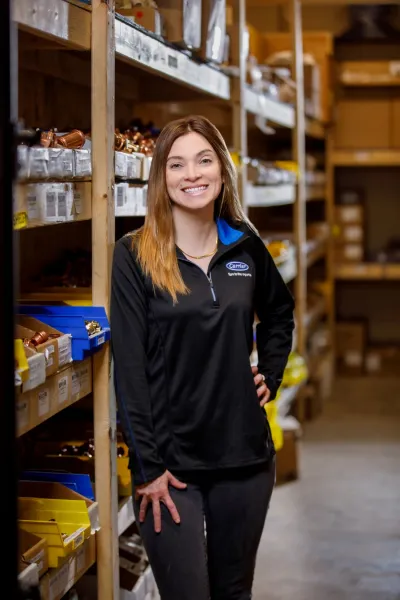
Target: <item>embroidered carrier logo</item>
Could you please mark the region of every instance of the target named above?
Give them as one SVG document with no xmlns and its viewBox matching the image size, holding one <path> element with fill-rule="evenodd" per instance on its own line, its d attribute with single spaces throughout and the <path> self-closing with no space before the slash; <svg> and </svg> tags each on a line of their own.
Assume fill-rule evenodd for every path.
<svg viewBox="0 0 400 600">
<path fill-rule="evenodd" d="M 226 264 L 227 269 L 232 272 L 227 273 L 230 276 L 240 276 L 251 277 L 251 273 L 246 273 L 249 269 L 249 265 L 243 262 L 237 261 L 232 261 Z"/>
</svg>

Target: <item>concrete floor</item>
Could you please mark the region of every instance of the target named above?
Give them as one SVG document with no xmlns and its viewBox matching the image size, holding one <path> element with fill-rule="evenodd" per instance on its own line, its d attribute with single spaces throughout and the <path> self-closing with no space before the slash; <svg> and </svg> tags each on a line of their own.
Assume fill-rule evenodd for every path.
<svg viewBox="0 0 400 600">
<path fill-rule="evenodd" d="M 332 401 L 326 406 L 322 417 L 305 427 L 301 448 L 300 480 L 275 489 L 259 553 L 254 588 L 254 600 L 400 600 L 400 379 L 340 379 L 336 384 Z"/>
</svg>

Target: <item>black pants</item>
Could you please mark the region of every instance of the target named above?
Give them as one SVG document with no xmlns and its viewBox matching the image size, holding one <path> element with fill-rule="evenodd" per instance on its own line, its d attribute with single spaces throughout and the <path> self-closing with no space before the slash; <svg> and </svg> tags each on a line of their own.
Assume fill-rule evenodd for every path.
<svg viewBox="0 0 400 600">
<path fill-rule="evenodd" d="M 187 489 L 182 492 L 170 487 L 170 493 L 181 517 L 181 525 L 174 524 L 167 508 L 162 504 L 162 530 L 160 534 L 155 534 L 151 507 L 147 513 L 145 521 L 139 528 L 160 593 L 162 600 L 242 600 L 250 600 L 257 552 L 275 480 L 275 460 L 268 464 L 262 467 L 242 469 L 234 472 L 193 478 Z M 138 502 L 134 509 L 138 518 Z"/>
</svg>

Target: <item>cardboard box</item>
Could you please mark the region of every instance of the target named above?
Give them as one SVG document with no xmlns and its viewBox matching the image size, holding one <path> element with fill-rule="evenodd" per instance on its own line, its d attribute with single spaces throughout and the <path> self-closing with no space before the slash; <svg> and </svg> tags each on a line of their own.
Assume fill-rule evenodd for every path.
<svg viewBox="0 0 400 600">
<path fill-rule="evenodd" d="M 361 188 L 344 188 L 338 190 L 337 195 L 337 200 L 339 205 L 352 206 L 358 206 L 363 210 L 364 198 L 364 190 Z"/>
<path fill-rule="evenodd" d="M 364 364 L 366 341 L 366 324 L 362 321 L 339 321 L 336 325 L 336 353 L 341 371 L 347 374 L 358 375 L 362 373 Z"/>
<path fill-rule="evenodd" d="M 27 359 L 29 371 L 28 376 L 22 385 L 22 391 L 25 392 L 35 388 L 45 382 L 46 378 L 46 359 L 44 353 L 39 353 L 29 347 L 25 347 L 24 349 Z M 22 333 L 24 335 L 25 330 L 17 326 L 18 333 Z"/>
<path fill-rule="evenodd" d="M 23 315 L 18 315 L 17 320 L 20 325 L 33 331 L 32 335 L 37 331 L 43 331 L 49 334 L 59 334 L 58 338 L 51 339 L 41 345 L 37 346 L 37 350 L 44 353 L 46 357 L 46 376 L 48 377 L 63 367 L 71 363 L 72 361 L 71 336 L 61 333 L 56 329 L 40 321 L 35 318 Z"/>
<path fill-rule="evenodd" d="M 296 431 L 289 430 L 287 431 L 283 430 L 283 434 L 284 442 L 282 448 L 277 452 L 276 459 L 276 480 L 277 484 L 285 483 L 289 481 L 296 480 L 298 477 L 298 435 Z"/>
<path fill-rule="evenodd" d="M 201 0 L 159 0 L 158 7 L 164 21 L 166 39 L 172 43 L 196 50 L 201 47 Z"/>
<path fill-rule="evenodd" d="M 65 594 L 95 562 L 96 558 L 96 536 L 92 536 L 70 556 L 66 560 L 64 564 L 59 568 L 50 570 L 41 580 L 40 585 L 40 591 L 42 600 L 61 600 Z"/>
<path fill-rule="evenodd" d="M 387 377 L 394 376 L 398 376 L 400 369 L 400 348 L 395 346 L 371 346 L 366 350 L 365 365 L 366 374 L 372 375 L 387 376 Z"/>
<path fill-rule="evenodd" d="M 335 124 L 333 130 L 334 143 L 335 147 L 349 150 L 388 149 L 391 144 L 391 109 L 390 100 L 386 99 L 343 99 L 338 102 L 336 106 L 336 111 Z"/>
<path fill-rule="evenodd" d="M 364 209 L 363 205 L 358 204 L 350 205 L 335 205 L 335 221 L 338 225 L 342 226 L 353 225 L 364 225 Z"/>
<path fill-rule="evenodd" d="M 337 227 L 336 242 L 343 244 L 361 244 L 364 240 L 364 229 L 362 224 L 355 223 L 353 224 L 338 225 Z"/>
<path fill-rule="evenodd" d="M 159 36 L 163 36 L 163 26 L 161 14 L 156 8 L 145 6 L 137 6 L 129 8 L 123 8 L 117 9 L 118 13 L 128 18 L 132 18 L 135 23 L 141 26 L 145 29 L 154 33 Z"/>
<path fill-rule="evenodd" d="M 333 41 L 334 36 L 331 32 L 319 31 L 303 31 L 303 49 L 304 53 L 311 54 L 315 59 L 319 69 L 320 86 L 319 105 L 319 113 L 321 121 L 325 123 L 330 121 L 332 117 L 333 95 Z M 264 35 L 264 60 L 273 53 L 292 49 L 292 39 L 290 33 L 268 33 Z"/>
<path fill-rule="evenodd" d="M 19 554 L 22 562 L 25 566 L 31 564 L 36 564 L 38 569 L 39 577 L 41 577 L 48 570 L 47 541 L 29 532 L 19 528 L 18 536 L 19 548 Z"/>
<path fill-rule="evenodd" d="M 359 263 L 363 262 L 364 258 L 364 247 L 362 243 L 345 243 L 336 246 L 334 250 L 334 257 L 335 263 Z"/>
<path fill-rule="evenodd" d="M 28 400 L 30 404 L 30 429 L 36 426 L 46 420 L 57 412 L 55 408 L 55 400 L 56 396 L 55 379 L 53 376 L 46 379 L 45 383 L 27 393 L 28 395 Z"/>
<path fill-rule="evenodd" d="M 16 408 L 16 422 L 17 436 L 20 436 L 30 430 L 31 426 L 32 419 L 31 414 L 31 404 L 29 396 L 29 392 L 25 393 L 16 390 L 16 396 L 15 400 Z"/>
<path fill-rule="evenodd" d="M 70 404 L 72 400 L 72 365 L 66 367 L 50 377 L 45 379 L 44 383 L 34 388 L 16 395 L 17 431 L 17 435 L 21 435 L 25 433 L 61 410 Z"/>
<path fill-rule="evenodd" d="M 80 362 L 75 362 L 72 364 L 71 383 L 71 402 L 74 403 L 92 392 L 92 361 L 90 357 Z"/>
</svg>

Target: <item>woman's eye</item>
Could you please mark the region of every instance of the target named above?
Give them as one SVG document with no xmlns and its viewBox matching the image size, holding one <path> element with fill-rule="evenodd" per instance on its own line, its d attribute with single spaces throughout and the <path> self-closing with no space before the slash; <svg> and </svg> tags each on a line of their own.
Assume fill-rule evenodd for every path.
<svg viewBox="0 0 400 600">
<path fill-rule="evenodd" d="M 201 164 L 210 164 L 212 161 L 212 159 L 210 158 L 204 158 L 201 160 Z"/>
<path fill-rule="evenodd" d="M 170 169 L 176 169 L 182 166 L 180 163 L 174 163 L 170 164 Z"/>
</svg>

